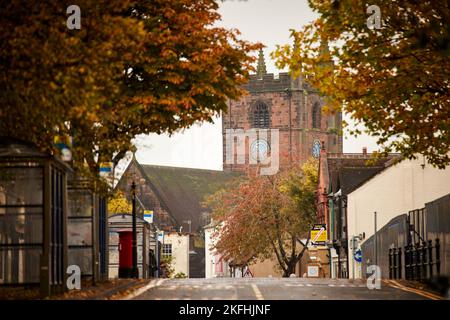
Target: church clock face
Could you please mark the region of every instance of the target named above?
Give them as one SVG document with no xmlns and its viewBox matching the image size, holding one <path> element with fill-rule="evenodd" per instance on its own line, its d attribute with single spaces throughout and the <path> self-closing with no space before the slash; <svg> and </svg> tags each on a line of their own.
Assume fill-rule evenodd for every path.
<svg viewBox="0 0 450 320">
<path fill-rule="evenodd" d="M 255 140 L 252 144 L 250 148 L 250 154 L 252 158 L 256 161 L 263 161 L 267 159 L 269 151 L 269 145 L 267 141 L 262 139 L 258 139 L 260 140 Z"/>
<path fill-rule="evenodd" d="M 321 144 L 319 140 L 315 140 L 313 143 L 312 149 L 312 153 L 315 158 L 319 158 L 321 149 Z"/>
</svg>

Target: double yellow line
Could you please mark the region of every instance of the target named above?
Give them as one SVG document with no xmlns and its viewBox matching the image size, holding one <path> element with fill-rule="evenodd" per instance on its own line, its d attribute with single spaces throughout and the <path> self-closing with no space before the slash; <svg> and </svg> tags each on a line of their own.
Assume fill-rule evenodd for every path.
<svg viewBox="0 0 450 320">
<path fill-rule="evenodd" d="M 407 292 L 414 293 L 433 300 L 443 300 L 443 297 L 440 296 L 432 293 L 417 289 L 409 287 L 407 287 L 394 280 L 386 280 L 382 280 L 385 282 L 390 286 Z"/>
</svg>

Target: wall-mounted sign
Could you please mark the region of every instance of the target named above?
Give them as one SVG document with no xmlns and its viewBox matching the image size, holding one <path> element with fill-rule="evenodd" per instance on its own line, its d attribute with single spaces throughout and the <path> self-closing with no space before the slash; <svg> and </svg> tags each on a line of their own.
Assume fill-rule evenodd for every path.
<svg viewBox="0 0 450 320">
<path fill-rule="evenodd" d="M 72 137 L 68 136 L 55 136 L 54 139 L 54 146 L 59 150 L 61 159 L 63 161 L 68 162 L 72 160 L 72 153 L 71 149 L 73 144 Z"/>
<path fill-rule="evenodd" d="M 319 266 L 315 265 L 311 265 L 307 266 L 307 276 L 310 277 L 315 278 L 319 277 Z"/>
<path fill-rule="evenodd" d="M 101 177 L 108 177 L 112 172 L 112 166 L 113 166 L 112 162 L 101 162 L 99 166 L 99 173 Z"/>
<path fill-rule="evenodd" d="M 144 220 L 149 223 L 153 223 L 153 220 L 154 214 L 153 210 L 144 210 Z"/>
</svg>

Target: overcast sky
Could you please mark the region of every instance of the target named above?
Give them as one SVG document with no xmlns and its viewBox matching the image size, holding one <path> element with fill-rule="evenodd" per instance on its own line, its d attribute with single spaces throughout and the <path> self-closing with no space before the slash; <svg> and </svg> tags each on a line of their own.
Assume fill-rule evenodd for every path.
<svg viewBox="0 0 450 320">
<path fill-rule="evenodd" d="M 244 39 L 254 42 L 262 42 L 266 47 L 264 51 L 266 59 L 267 72 L 278 73 L 270 56 L 270 52 L 274 51 L 277 44 L 286 44 L 291 42 L 289 29 L 298 29 L 303 25 L 315 19 L 317 15 L 310 9 L 306 0 L 225 0 L 221 5 L 219 12 L 222 16 L 219 25 L 228 28 L 235 28 L 240 30 Z M 217 119 L 214 124 L 207 123 L 200 125 L 196 125 L 172 136 L 151 134 L 151 135 L 138 137 L 138 149 L 136 156 L 140 163 L 173 166 L 222 170 L 222 147 L 221 120 Z M 369 152 L 377 149 L 373 138 L 366 136 L 361 136 L 356 139 L 344 136 L 344 152 L 361 152 L 363 146 L 367 147 Z"/>
</svg>

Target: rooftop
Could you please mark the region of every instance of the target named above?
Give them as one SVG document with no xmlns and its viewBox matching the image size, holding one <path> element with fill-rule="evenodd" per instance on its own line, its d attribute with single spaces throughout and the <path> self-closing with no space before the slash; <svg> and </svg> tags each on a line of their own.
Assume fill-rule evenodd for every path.
<svg viewBox="0 0 450 320">
<path fill-rule="evenodd" d="M 140 165 L 151 184 L 152 188 L 156 189 L 156 193 L 160 199 L 166 206 L 172 216 L 180 223 L 190 220 L 193 233 L 199 227 L 203 226 L 202 213 L 207 212 L 206 208 L 202 207 L 202 203 L 208 195 L 212 194 L 224 187 L 235 178 L 241 175 L 241 173 L 235 172 L 228 172 L 213 170 L 198 169 L 177 167 L 150 165 Z"/>
</svg>

